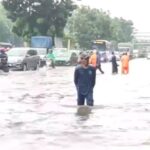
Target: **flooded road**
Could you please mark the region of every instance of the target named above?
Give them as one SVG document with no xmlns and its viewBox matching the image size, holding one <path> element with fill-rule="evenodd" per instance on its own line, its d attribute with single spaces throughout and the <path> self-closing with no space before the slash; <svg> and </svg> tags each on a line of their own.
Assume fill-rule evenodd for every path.
<svg viewBox="0 0 150 150">
<path fill-rule="evenodd" d="M 119 150 L 150 150 L 150 93 L 150 61 L 145 59 L 138 59 L 130 62 L 130 75 L 111 75 L 111 64 L 102 64 L 102 67 L 106 74 L 102 75 L 97 71 L 97 82 L 94 93 L 95 105 L 90 115 L 84 116 L 80 116 L 76 115 L 77 110 L 76 103 L 76 93 L 73 81 L 73 77 L 74 67 L 59 67 L 55 69 L 51 69 L 46 72 L 44 70 L 24 72 L 10 72 L 8 75 L 4 74 L 0 75 L 0 132 L 0 146 L 2 150 L 72 150 Z"/>
</svg>

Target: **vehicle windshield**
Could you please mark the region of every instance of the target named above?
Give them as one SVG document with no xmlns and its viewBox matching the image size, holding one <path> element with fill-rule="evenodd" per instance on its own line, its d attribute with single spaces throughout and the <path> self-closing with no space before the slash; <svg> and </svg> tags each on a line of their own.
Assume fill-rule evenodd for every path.
<svg viewBox="0 0 150 150">
<path fill-rule="evenodd" d="M 23 49 L 15 48 L 16 49 L 12 49 L 9 51 L 7 53 L 8 56 L 19 56 L 17 57 L 21 56 L 25 56 L 25 55 L 27 51 L 27 49 Z"/>
</svg>

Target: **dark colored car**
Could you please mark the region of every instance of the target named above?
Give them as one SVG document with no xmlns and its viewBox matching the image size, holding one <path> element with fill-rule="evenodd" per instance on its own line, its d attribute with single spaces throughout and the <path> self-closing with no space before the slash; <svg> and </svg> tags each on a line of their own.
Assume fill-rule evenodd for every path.
<svg viewBox="0 0 150 150">
<path fill-rule="evenodd" d="M 8 58 L 6 53 L 4 52 L 6 51 L 0 50 L 0 70 L 3 70 L 5 72 L 9 72 L 8 62 L 7 64 L 8 61 Z"/>
<path fill-rule="evenodd" d="M 77 53 L 73 52 L 70 57 L 70 65 L 77 65 L 78 60 L 78 56 Z"/>
<path fill-rule="evenodd" d="M 39 68 L 40 62 L 40 57 L 38 55 L 37 51 L 31 48 L 23 47 L 22 48 L 18 47 L 19 48 L 14 48 L 10 49 L 7 53 L 8 57 L 8 66 L 13 69 L 18 70 L 25 70 L 23 71 L 30 70 L 35 70 Z"/>
</svg>

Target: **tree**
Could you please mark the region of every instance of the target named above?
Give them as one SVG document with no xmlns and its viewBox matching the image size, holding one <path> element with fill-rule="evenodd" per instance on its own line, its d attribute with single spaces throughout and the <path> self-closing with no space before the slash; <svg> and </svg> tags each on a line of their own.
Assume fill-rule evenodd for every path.
<svg viewBox="0 0 150 150">
<path fill-rule="evenodd" d="M 11 29 L 12 31 L 13 22 L 12 24 L 11 20 L 7 19 L 6 12 L 2 5 L 0 5 L 0 13 L 1 11 L 0 16 L 0 42 L 8 42 L 16 45 L 17 44 L 21 43 L 21 40 L 13 33 L 12 33 Z"/>
<path fill-rule="evenodd" d="M 76 7 L 73 2 L 72 0 L 3 0 L 2 3 L 5 8 L 8 12 L 8 18 L 9 18 L 14 22 L 13 31 L 14 32 L 18 35 L 24 37 L 25 40 L 29 40 L 33 35 L 49 35 L 54 37 L 55 35 L 60 36 L 64 35 L 63 34 L 63 30 L 67 21 L 67 17 L 71 16 L 72 12 Z"/>
<path fill-rule="evenodd" d="M 133 29 L 132 25 L 134 24 L 130 21 L 127 21 L 121 18 L 120 19 L 118 18 L 112 19 L 110 16 L 109 12 L 104 12 L 106 11 L 96 9 L 92 9 L 88 7 L 81 7 L 74 11 L 74 14 L 69 19 L 66 28 L 68 38 L 69 36 L 73 39 L 74 38 L 81 48 L 91 49 L 91 44 L 93 40 L 101 38 L 106 40 L 120 42 L 120 41 L 124 42 L 129 41 L 132 39 L 131 33 L 132 34 Z"/>
<path fill-rule="evenodd" d="M 76 40 L 78 44 L 79 42 L 80 47 L 89 49 L 91 46 L 92 41 L 100 37 L 105 39 L 110 36 L 107 35 L 110 35 L 109 26 L 110 22 L 110 18 L 108 13 L 101 11 L 103 10 L 92 9 L 88 7 L 82 7 L 75 11 L 73 16 L 69 19 L 67 26 L 67 29 L 71 34 L 72 37 L 73 35 Z"/>
<path fill-rule="evenodd" d="M 114 18 L 114 20 L 113 18 L 110 26 L 112 34 L 112 40 L 114 40 L 118 42 L 127 42 L 131 41 L 133 37 L 132 38 L 133 29 L 133 25 L 132 21 L 128 20 L 124 20 L 123 18 Z"/>
</svg>

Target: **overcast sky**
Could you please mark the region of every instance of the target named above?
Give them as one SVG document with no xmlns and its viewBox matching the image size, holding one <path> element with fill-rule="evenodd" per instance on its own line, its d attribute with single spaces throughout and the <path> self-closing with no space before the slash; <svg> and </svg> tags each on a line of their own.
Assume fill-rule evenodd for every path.
<svg viewBox="0 0 150 150">
<path fill-rule="evenodd" d="M 134 25 L 135 28 L 142 32 L 144 31 L 147 32 L 149 31 L 150 33 L 150 0 L 80 0 L 82 1 L 78 3 L 81 4 L 88 5 L 91 7 L 100 9 L 101 8 L 106 11 L 109 10 L 111 14 L 112 18 L 114 16 L 119 17 L 123 17 L 124 19 L 128 19 L 133 21 Z"/>
</svg>

